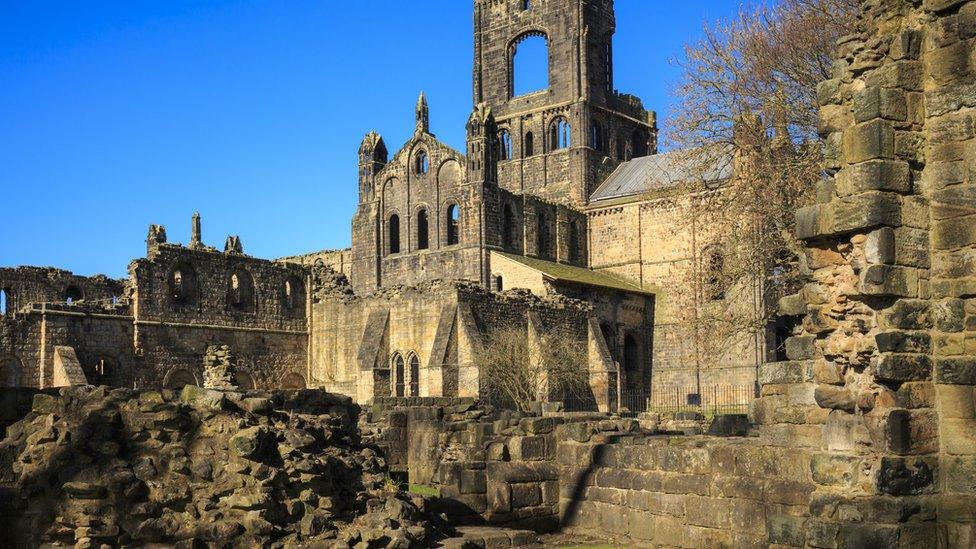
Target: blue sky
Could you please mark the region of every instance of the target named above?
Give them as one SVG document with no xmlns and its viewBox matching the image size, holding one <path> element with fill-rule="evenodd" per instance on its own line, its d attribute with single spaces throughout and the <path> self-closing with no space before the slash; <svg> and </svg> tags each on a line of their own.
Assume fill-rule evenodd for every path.
<svg viewBox="0 0 976 549">
<path fill-rule="evenodd" d="M 220 248 L 227 234 L 240 234 L 246 253 L 268 258 L 350 245 L 350 219 L 356 204 L 356 151 L 366 131 L 379 130 L 391 149 L 397 149 L 413 131 L 413 107 L 420 89 L 426 91 L 430 103 L 432 132 L 463 151 L 464 123 L 471 109 L 472 1 L 332 0 L 87 1 L 0 0 L 0 186 L 3 190 L 0 223 L 0 265 L 56 265 L 79 273 L 124 276 L 129 259 L 143 256 L 148 224 L 166 224 L 170 241 L 187 242 L 192 211 L 202 212 L 204 240 Z M 678 74 L 669 61 L 681 52 L 682 44 L 699 36 L 703 21 L 730 16 L 739 6 L 732 0 L 661 1 L 617 0 L 616 88 L 642 97 L 646 106 L 665 115 L 672 103 L 668 90 Z"/>
</svg>

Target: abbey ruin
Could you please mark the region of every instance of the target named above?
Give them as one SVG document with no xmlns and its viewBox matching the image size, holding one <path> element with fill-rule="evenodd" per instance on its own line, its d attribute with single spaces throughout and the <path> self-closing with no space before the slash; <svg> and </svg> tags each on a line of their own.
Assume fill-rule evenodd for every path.
<svg viewBox="0 0 976 549">
<path fill-rule="evenodd" d="M 750 177 L 748 156 L 732 150 L 695 175 L 682 164 L 680 151 L 658 151 L 658 117 L 637 98 L 614 89 L 612 43 L 615 27 L 613 0 L 474 0 L 473 110 L 466 123 L 466 151 L 456 151 L 431 134 L 427 99 L 417 99 L 414 135 L 393 153 L 377 131 L 368 132 L 359 147 L 358 205 L 352 220 L 352 248 L 267 260 L 248 256 L 238 236 L 228 236 L 222 251 L 206 244 L 198 215 L 189 244 L 168 243 L 164 226 L 149 226 L 146 257 L 131 261 L 126 280 L 79 276 L 49 267 L 0 268 L 5 310 L 0 323 L 0 385 L 31 391 L 29 422 L 13 425 L 0 485 L 38 486 L 25 445 L 57 441 L 70 410 L 92 407 L 88 385 L 104 385 L 117 422 L 138 422 L 147 437 L 165 443 L 191 436 L 189 426 L 229 409 L 254 440 L 228 441 L 236 490 L 244 490 L 275 443 L 282 458 L 264 464 L 309 483 L 306 453 L 345 433 L 340 450 L 359 457 L 341 473 L 361 475 L 378 491 L 380 469 L 437 490 L 438 503 L 382 503 L 410 516 L 411 532 L 330 531 L 349 546 L 419 546 L 438 529 L 416 517 L 435 509 L 460 522 L 595 534 L 660 547 L 976 547 L 976 0 L 862 0 L 857 33 L 839 42 L 831 77 L 817 88 L 826 163 L 816 202 L 795 212 L 805 285 L 776 304 L 754 299 L 751 285 L 722 278 L 721 227 L 687 227 L 677 220 L 689 199 Z M 166 524 L 114 519 L 104 535 L 61 514 L 44 538 L 157 542 L 195 539 L 214 543 L 240 535 L 298 543 L 330 530 L 308 524 L 318 503 L 274 484 L 285 511 L 264 502 L 189 504 L 205 495 L 192 483 L 185 497 L 157 512 L 177 518 Z M 550 391 L 533 410 L 509 410 L 486 396 L 482 356 L 500 335 L 513 329 L 538 350 L 551 334 L 577 345 L 588 382 L 581 399 Z M 729 345 L 724 355 L 702 364 L 687 328 L 675 323 L 675 280 L 699 279 L 692 308 L 722 301 L 779 313 L 765 332 Z M 718 386 L 744 388 L 749 417 L 714 421 L 708 434 L 653 411 L 656 397 L 674 387 L 685 405 L 696 405 Z M 531 94 L 516 95 L 511 61 L 522 41 L 542 37 L 549 48 L 549 86 Z M 125 492 L 133 502 L 158 497 L 152 478 L 202 477 L 190 462 L 166 472 L 176 459 L 154 457 L 149 494 Z M 216 504 L 216 521 L 239 515 L 224 534 L 172 526 L 210 514 Z M 307 439 L 286 430 L 281 410 L 297 412 L 314 435 Z M 74 500 L 109 502 L 104 492 L 73 484 L 63 490 Z M 316 413 L 342 418 L 323 436 Z"/>
</svg>

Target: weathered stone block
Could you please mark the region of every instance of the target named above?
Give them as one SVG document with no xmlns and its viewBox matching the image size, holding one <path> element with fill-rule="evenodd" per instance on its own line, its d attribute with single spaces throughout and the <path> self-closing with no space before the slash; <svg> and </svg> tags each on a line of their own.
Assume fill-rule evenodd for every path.
<svg viewBox="0 0 976 549">
<path fill-rule="evenodd" d="M 848 456 L 832 454 L 817 453 L 812 456 L 810 463 L 811 477 L 815 483 L 827 486 L 848 487 L 853 485 L 857 479 L 858 472 L 861 462 L 860 458 L 853 456 Z"/>
<path fill-rule="evenodd" d="M 976 358 L 972 357 L 966 357 L 964 358 L 942 358 L 936 359 L 935 366 L 935 380 L 940 383 L 951 384 L 957 384 L 976 385 Z"/>
<path fill-rule="evenodd" d="M 929 307 L 929 302 L 926 300 L 912 299 L 899 299 L 892 306 L 882 311 L 880 317 L 882 325 L 892 328 L 912 330 L 924 330 L 932 327 L 932 322 Z"/>
<path fill-rule="evenodd" d="M 511 504 L 513 508 L 530 507 L 541 505 L 542 501 L 541 489 L 539 483 L 522 483 L 511 485 Z"/>
<path fill-rule="evenodd" d="M 956 455 L 976 455 L 976 420 L 970 419 L 957 419 L 947 418 L 942 421 L 941 425 L 942 445 L 945 452 Z"/>
<path fill-rule="evenodd" d="M 876 483 L 879 491 L 886 494 L 901 496 L 921 493 L 930 490 L 936 477 L 937 462 L 930 458 L 916 458 L 882 457 L 878 470 Z"/>
<path fill-rule="evenodd" d="M 870 265 L 861 271 L 861 290 L 864 294 L 877 296 L 881 295 L 903 297 L 917 297 L 919 293 L 919 273 L 916 268 L 891 265 Z"/>
<path fill-rule="evenodd" d="M 876 378 L 883 381 L 916 381 L 930 379 L 932 374 L 932 366 L 930 356 L 922 354 L 896 353 L 887 353 L 873 359 L 873 367 Z"/>
<path fill-rule="evenodd" d="M 773 515 L 768 517 L 767 522 L 767 526 L 769 537 L 769 542 L 788 546 L 801 547 L 804 545 L 806 537 L 805 520 L 803 517 L 798 517 L 786 515 Z"/>
<path fill-rule="evenodd" d="M 877 159 L 889 159 L 894 157 L 894 131 L 890 124 L 882 120 L 873 120 L 854 125 L 844 132 L 844 158 L 846 162 L 852 164 Z"/>
<path fill-rule="evenodd" d="M 976 419 L 976 387 L 969 385 L 958 385 L 936 384 L 935 388 L 936 400 L 939 413 L 945 418 L 958 419 Z"/>
<path fill-rule="evenodd" d="M 928 353 L 931 348 L 931 337 L 927 332 L 917 331 L 886 331 L 875 334 L 875 341 L 879 352 L 884 353 L 894 352 L 899 353 Z"/>
<path fill-rule="evenodd" d="M 829 211 L 821 222 L 823 227 L 829 219 L 829 234 L 840 234 L 883 226 L 896 227 L 901 225 L 901 207 L 900 196 L 894 193 L 879 191 L 869 191 L 842 198 L 830 204 Z"/>
<path fill-rule="evenodd" d="M 462 494 L 479 493 L 485 493 L 487 488 L 487 482 L 484 470 L 463 470 L 460 476 L 460 490 Z"/>
<path fill-rule="evenodd" d="M 807 382 L 812 380 L 812 361 L 786 361 L 780 362 L 766 363 L 760 366 L 759 378 L 760 384 L 783 384 Z"/>
<path fill-rule="evenodd" d="M 730 521 L 730 500 L 718 498 L 704 497 L 688 496 L 685 503 L 686 519 L 687 523 L 694 525 L 713 528 L 728 528 L 731 526 Z"/>
</svg>

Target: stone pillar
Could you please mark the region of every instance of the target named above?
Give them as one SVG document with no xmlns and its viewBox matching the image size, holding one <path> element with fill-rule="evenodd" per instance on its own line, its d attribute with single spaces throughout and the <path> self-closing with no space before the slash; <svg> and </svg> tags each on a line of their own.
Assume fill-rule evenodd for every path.
<svg viewBox="0 0 976 549">
<path fill-rule="evenodd" d="M 864 0 L 860 34 L 841 41 L 833 78 L 818 86 L 822 132 L 827 144 L 827 172 L 834 174 L 818 191 L 819 203 L 797 212 L 797 234 L 806 244 L 805 264 L 810 280 L 799 294 L 782 300 L 781 313 L 802 317 L 802 325 L 787 343 L 790 362 L 767 364 L 761 370 L 762 395 L 752 410 L 766 443 L 811 447 L 810 477 L 816 486 L 805 527 L 808 546 L 827 547 L 935 545 L 954 547 L 976 547 L 976 422 L 973 417 L 976 376 L 976 98 L 974 40 L 976 33 L 976 0 Z"/>
</svg>

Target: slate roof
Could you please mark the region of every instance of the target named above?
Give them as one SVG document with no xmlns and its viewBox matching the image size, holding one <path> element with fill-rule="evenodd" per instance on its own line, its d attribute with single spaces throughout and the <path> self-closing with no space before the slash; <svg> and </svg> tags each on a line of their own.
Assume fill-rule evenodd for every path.
<svg viewBox="0 0 976 549">
<path fill-rule="evenodd" d="M 598 271 L 580 267 L 553 262 L 536 258 L 496 251 L 492 251 L 492 253 L 522 264 L 529 268 L 540 272 L 545 277 L 555 281 L 564 282 L 609 288 L 630 293 L 653 295 L 654 293 L 623 277 L 611 273 Z"/>
<path fill-rule="evenodd" d="M 692 155 L 688 150 L 677 150 L 633 159 L 619 165 L 590 197 L 590 202 L 613 199 L 636 195 L 658 190 L 662 190 L 699 179 L 706 183 L 726 180 L 732 176 L 732 158 L 730 154 L 718 152 L 714 158 L 708 158 L 709 164 L 702 171 L 694 168 L 692 162 L 703 157 L 699 155 Z"/>
</svg>

